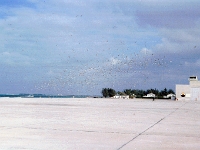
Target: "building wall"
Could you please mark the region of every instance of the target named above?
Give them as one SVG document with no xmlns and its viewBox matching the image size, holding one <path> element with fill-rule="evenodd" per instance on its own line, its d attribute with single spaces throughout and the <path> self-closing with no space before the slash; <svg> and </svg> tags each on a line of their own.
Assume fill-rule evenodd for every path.
<svg viewBox="0 0 200 150">
<path fill-rule="evenodd" d="M 190 86 L 192 87 L 196 87 L 194 88 L 199 87 L 200 87 L 200 81 L 190 81 Z"/>
<path fill-rule="evenodd" d="M 190 91 L 191 95 L 191 98 L 189 99 L 194 100 L 200 100 L 200 87 L 193 87 L 193 89 L 192 87 Z"/>
<path fill-rule="evenodd" d="M 186 94 L 186 97 L 189 97 L 190 93 L 190 85 L 176 85 L 176 96 L 177 98 L 181 98 L 181 95 L 182 93 Z"/>
<path fill-rule="evenodd" d="M 198 81 L 197 77 L 193 76 L 195 77 L 190 77 L 189 80 L 189 85 L 176 85 L 176 96 L 177 98 L 181 98 L 181 94 L 183 93 L 186 94 L 186 97 L 189 97 L 190 100 L 200 100 L 200 81 Z"/>
</svg>

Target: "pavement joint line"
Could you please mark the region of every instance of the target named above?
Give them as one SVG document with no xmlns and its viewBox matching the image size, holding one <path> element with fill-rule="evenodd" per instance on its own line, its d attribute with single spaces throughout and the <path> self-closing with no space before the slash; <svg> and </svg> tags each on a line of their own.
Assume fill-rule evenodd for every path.
<svg viewBox="0 0 200 150">
<path fill-rule="evenodd" d="M 60 129 L 55 129 L 57 128 L 52 129 L 44 128 L 30 127 L 22 127 L 24 126 L 16 127 L 7 127 L 3 126 L 5 127 L 0 127 L 0 128 L 13 129 L 21 129 L 19 128 L 27 129 L 36 130 L 34 129 L 40 130 L 44 130 L 42 131 L 49 130 L 53 130 L 62 131 L 75 132 L 79 132 L 94 133 L 103 133 L 118 134 L 132 134 L 134 133 L 119 132 L 107 132 L 92 130 L 74 130 L 66 129 L 68 130 Z"/>
<path fill-rule="evenodd" d="M 117 149 L 118 150 L 122 149 L 123 147 L 127 145 L 141 135 L 156 125 L 169 116 L 174 113 L 179 109 L 184 106 L 187 102 L 186 102 L 179 107 L 174 110 L 165 116 L 155 123 L 143 131 L 141 132 L 130 140 Z"/>
</svg>

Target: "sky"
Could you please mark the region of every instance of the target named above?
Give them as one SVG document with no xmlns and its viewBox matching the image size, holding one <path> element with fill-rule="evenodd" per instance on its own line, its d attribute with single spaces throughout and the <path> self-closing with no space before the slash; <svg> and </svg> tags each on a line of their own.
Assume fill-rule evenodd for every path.
<svg viewBox="0 0 200 150">
<path fill-rule="evenodd" d="M 188 76 L 200 76 L 200 0 L 90 0 L 0 0 L 0 89 L 0 93 L 7 94 L 32 93 L 45 94 L 80 95 L 101 95 L 102 88 L 112 88 L 119 92 L 125 89 L 141 89 L 145 90 L 151 88 L 161 90 L 165 88 L 175 90 L 175 84 L 188 84 Z"/>
</svg>

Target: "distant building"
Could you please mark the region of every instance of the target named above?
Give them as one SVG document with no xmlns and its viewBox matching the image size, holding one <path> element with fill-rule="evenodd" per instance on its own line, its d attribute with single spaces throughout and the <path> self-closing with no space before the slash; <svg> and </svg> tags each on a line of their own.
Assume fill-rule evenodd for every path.
<svg viewBox="0 0 200 150">
<path fill-rule="evenodd" d="M 169 94 L 165 97 L 167 98 L 171 98 L 176 96 L 177 95 L 170 93 L 172 94 Z"/>
<path fill-rule="evenodd" d="M 129 99 L 129 95 L 116 95 L 112 98 L 119 99 Z"/>
<path fill-rule="evenodd" d="M 145 96 L 142 97 L 148 97 L 148 98 L 152 97 L 153 98 L 154 97 L 155 99 L 155 94 L 151 93 L 150 93 Z"/>
<path fill-rule="evenodd" d="M 190 77 L 189 78 L 189 85 L 183 85 L 177 84 L 176 87 L 176 96 L 178 99 L 184 97 L 187 99 L 194 100 L 200 100 L 200 80 L 199 82 L 197 76 L 192 76 Z"/>
</svg>

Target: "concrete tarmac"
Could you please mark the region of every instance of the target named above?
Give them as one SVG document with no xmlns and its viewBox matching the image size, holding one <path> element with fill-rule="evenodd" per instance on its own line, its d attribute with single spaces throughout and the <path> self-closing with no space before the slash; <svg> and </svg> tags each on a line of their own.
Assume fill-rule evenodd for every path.
<svg viewBox="0 0 200 150">
<path fill-rule="evenodd" d="M 132 150 L 136 149 L 143 150 L 167 150 L 171 149 L 182 150 L 200 150 L 200 102 L 196 101 L 180 100 L 182 101 L 164 100 L 154 100 L 156 101 L 137 99 L 101 99 L 85 98 L 81 99 L 53 98 L 0 98 L 0 150 L 20 150 L 24 149 L 33 150 L 103 150 Z"/>
</svg>

